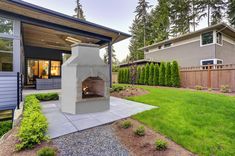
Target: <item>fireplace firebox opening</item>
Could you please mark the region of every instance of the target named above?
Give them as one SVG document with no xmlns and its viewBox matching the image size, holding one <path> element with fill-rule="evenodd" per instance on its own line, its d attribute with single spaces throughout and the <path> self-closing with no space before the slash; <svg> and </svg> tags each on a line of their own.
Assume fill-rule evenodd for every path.
<svg viewBox="0 0 235 156">
<path fill-rule="evenodd" d="M 104 97 L 104 87 L 105 89 L 104 83 L 105 85 L 104 80 L 103 80 L 99 77 L 89 77 L 83 81 L 82 84 L 82 98 L 84 99 L 91 98 L 95 98 Z"/>
</svg>

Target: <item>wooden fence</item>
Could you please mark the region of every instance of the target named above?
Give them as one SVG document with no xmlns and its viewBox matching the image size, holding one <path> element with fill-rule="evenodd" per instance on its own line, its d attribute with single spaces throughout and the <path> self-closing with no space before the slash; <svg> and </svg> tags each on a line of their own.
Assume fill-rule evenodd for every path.
<svg viewBox="0 0 235 156">
<path fill-rule="evenodd" d="M 230 64 L 232 65 L 213 65 L 205 66 L 191 67 L 181 68 L 180 72 L 181 80 L 181 86 L 187 88 L 193 88 L 198 85 L 201 86 L 208 88 L 217 89 L 218 89 L 223 85 L 228 85 L 231 90 L 234 91 L 235 91 L 235 64 Z"/>
</svg>

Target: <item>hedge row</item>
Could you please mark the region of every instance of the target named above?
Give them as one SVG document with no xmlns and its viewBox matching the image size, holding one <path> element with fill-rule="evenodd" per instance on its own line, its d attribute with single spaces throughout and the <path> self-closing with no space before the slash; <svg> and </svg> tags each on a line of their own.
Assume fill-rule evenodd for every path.
<svg viewBox="0 0 235 156">
<path fill-rule="evenodd" d="M 121 83 L 130 84 L 131 82 L 131 75 L 135 75 L 134 81 L 135 79 L 135 84 L 147 85 L 154 86 L 159 86 L 157 85 L 164 86 L 180 87 L 180 82 L 179 67 L 177 62 L 175 61 L 171 62 L 164 63 L 163 61 L 160 65 L 151 63 L 150 64 L 148 63 L 144 66 L 138 66 L 135 74 L 130 73 L 130 69 L 128 68 L 123 68 L 119 69 L 118 74 L 118 82 Z"/>
<path fill-rule="evenodd" d="M 40 103 L 40 101 L 57 100 L 59 96 L 58 95 L 57 93 L 51 93 L 47 94 L 38 94 L 26 96 L 24 103 L 24 108 L 23 117 L 18 134 L 18 138 L 20 143 L 16 145 L 16 149 L 19 150 L 28 149 L 32 148 L 36 145 L 47 139 L 45 135 L 48 129 L 48 123 L 46 117 L 43 115 L 42 110 Z"/>
</svg>

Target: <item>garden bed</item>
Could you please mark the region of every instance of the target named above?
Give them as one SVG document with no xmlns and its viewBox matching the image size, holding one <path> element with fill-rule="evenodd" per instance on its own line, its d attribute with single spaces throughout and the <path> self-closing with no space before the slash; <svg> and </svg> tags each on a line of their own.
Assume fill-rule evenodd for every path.
<svg viewBox="0 0 235 156">
<path fill-rule="evenodd" d="M 144 125 L 145 131 L 145 136 L 137 136 L 134 134 L 134 130 L 142 124 L 137 121 L 132 119 L 127 119 L 131 122 L 132 126 L 126 129 L 120 127 L 120 123 L 121 121 L 114 123 L 113 126 L 115 132 L 118 138 L 122 143 L 128 149 L 132 155 L 139 156 L 147 155 L 150 156 L 154 155 L 169 156 L 177 155 L 184 156 L 192 156 L 193 154 L 175 143 L 169 139 L 160 134 L 155 132 L 149 128 L 145 126 Z M 160 151 L 156 150 L 155 145 L 156 138 L 157 139 L 165 140 L 167 143 L 168 148 L 166 150 Z"/>
<path fill-rule="evenodd" d="M 0 142 L 0 156 L 32 156 L 36 156 L 38 150 L 44 147 L 49 147 L 47 146 L 54 148 L 56 151 L 56 149 L 51 142 L 52 141 L 47 142 L 47 141 L 42 142 L 40 145 L 35 146 L 35 148 L 28 150 L 20 151 L 16 151 L 15 145 L 18 143 L 19 143 L 17 138 L 16 136 L 18 133 L 19 129 L 19 125 L 18 125 L 12 129 L 12 130 L 8 132 L 7 136 L 5 137 L 4 138 L 2 142 Z"/>
<path fill-rule="evenodd" d="M 149 92 L 142 88 L 137 87 L 133 86 L 127 86 L 123 87 L 118 85 L 114 85 L 114 87 L 118 87 L 117 86 L 121 87 L 120 90 L 118 90 L 111 92 L 111 96 L 122 98 L 130 97 L 135 96 L 139 96 L 144 95 L 149 93 Z"/>
</svg>

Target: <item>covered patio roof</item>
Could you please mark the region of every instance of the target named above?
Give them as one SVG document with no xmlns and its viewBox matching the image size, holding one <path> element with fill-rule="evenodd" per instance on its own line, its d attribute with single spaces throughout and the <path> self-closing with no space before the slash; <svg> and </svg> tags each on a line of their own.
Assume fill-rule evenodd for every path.
<svg viewBox="0 0 235 156">
<path fill-rule="evenodd" d="M 89 43 L 98 44 L 102 47 L 106 46 L 110 43 L 115 43 L 130 37 L 130 35 L 110 28 L 99 25 L 94 23 L 79 19 L 57 12 L 35 5 L 19 0 L 4 0 L 0 2 L 0 14 L 13 17 L 22 21 L 23 33 L 25 40 L 26 44 L 33 45 L 37 44 L 38 45 L 49 48 L 55 48 L 59 49 L 64 48 L 61 50 L 67 50 L 71 43 L 67 39 L 68 37 L 72 37 L 72 39 L 75 39 L 85 43 Z M 51 39 L 52 41 L 48 41 L 45 39 Z M 38 36 L 39 34 L 40 31 L 40 36 Z M 37 38 L 33 36 L 39 37 Z"/>
</svg>

